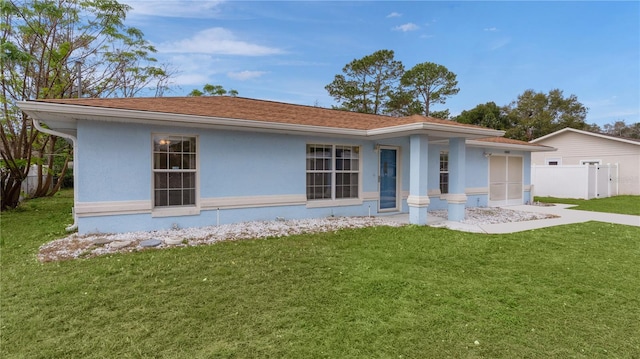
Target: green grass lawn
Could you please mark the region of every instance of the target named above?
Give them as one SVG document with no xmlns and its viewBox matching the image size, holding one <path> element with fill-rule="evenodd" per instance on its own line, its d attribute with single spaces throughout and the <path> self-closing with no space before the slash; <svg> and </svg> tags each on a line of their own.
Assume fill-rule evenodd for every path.
<svg viewBox="0 0 640 359">
<path fill-rule="evenodd" d="M 63 229 L 69 222 L 70 193 L 53 198 L 28 202 L 19 210 L 2 214 L 0 348 L 2 358 L 600 358 L 637 358 L 640 353 L 640 242 L 640 228 L 592 222 L 507 235 L 482 235 L 418 226 L 396 228 L 380 227 L 321 234 L 223 243 L 207 246 L 148 251 L 45 264 L 35 261 L 39 245 L 64 235 Z"/>
<path fill-rule="evenodd" d="M 582 199 L 570 199 L 550 197 L 535 197 L 535 200 L 546 203 L 551 203 L 574 204 L 578 206 L 574 207 L 571 209 L 590 211 L 636 215 L 640 215 L 640 196 L 622 195 L 607 198 L 586 200 Z"/>
</svg>

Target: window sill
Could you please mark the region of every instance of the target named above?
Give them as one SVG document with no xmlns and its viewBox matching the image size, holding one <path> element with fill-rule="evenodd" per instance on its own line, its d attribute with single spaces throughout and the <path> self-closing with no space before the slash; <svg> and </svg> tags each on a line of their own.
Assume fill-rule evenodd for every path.
<svg viewBox="0 0 640 359">
<path fill-rule="evenodd" d="M 348 206 L 363 205 L 363 200 L 359 198 L 352 198 L 354 199 L 349 199 L 327 200 L 311 200 L 307 201 L 306 208 L 318 208 L 331 207 Z"/>
<path fill-rule="evenodd" d="M 172 207 L 154 208 L 152 211 L 152 217 L 164 217 L 183 216 L 200 215 L 200 208 L 195 206 L 189 206 L 187 207 Z"/>
</svg>

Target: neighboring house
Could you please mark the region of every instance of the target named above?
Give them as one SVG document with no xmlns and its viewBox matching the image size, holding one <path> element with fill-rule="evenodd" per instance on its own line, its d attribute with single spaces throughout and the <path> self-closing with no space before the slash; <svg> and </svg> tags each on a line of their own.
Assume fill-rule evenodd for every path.
<svg viewBox="0 0 640 359">
<path fill-rule="evenodd" d="M 613 189 L 613 194 L 628 195 L 640 195 L 640 140 L 618 137 L 570 128 L 566 128 L 531 141 L 530 143 L 548 146 L 556 148 L 556 152 L 532 153 L 532 166 L 558 166 L 557 172 L 553 169 L 545 169 L 549 175 L 545 177 L 555 182 L 557 190 L 571 193 L 579 186 L 578 179 L 568 181 L 563 186 L 561 182 L 573 173 L 572 167 L 588 165 L 596 165 L 596 169 L 606 170 L 604 181 L 608 181 Z M 593 198 L 601 197 L 598 190 L 589 190 L 594 195 L 577 196 L 570 197 Z M 596 186 L 597 178 L 593 176 L 588 186 Z M 534 182 L 536 196 L 538 193 L 538 184 Z M 560 171 L 569 171 L 561 175 Z M 601 186 L 604 180 L 599 180 Z"/>
<path fill-rule="evenodd" d="M 463 220 L 465 207 L 521 204 L 530 201 L 530 151 L 553 150 L 544 146 L 501 138 L 503 131 L 421 116 L 395 117 L 365 114 L 235 97 L 187 97 L 180 98 L 67 99 L 18 102 L 21 109 L 33 119 L 36 127 L 70 139 L 74 142 L 75 216 L 80 233 L 117 232 L 212 225 L 254 220 L 294 219 L 333 216 L 359 216 L 408 213 L 411 224 L 427 224 L 427 209 L 448 209 L 449 220 Z"/>
</svg>

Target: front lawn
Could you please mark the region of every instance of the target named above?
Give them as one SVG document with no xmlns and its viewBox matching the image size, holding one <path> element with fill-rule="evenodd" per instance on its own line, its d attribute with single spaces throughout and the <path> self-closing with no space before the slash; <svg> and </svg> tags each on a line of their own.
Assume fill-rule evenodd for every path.
<svg viewBox="0 0 640 359">
<path fill-rule="evenodd" d="M 593 222 L 506 235 L 486 235 L 415 226 L 398 228 L 380 227 L 321 234 L 221 243 L 209 246 L 156 250 L 45 264 L 35 261 L 39 245 L 63 235 L 63 227 L 70 222 L 68 192 L 55 198 L 28 202 L 21 210 L 2 214 L 0 348 L 3 358 L 480 358 L 634 358 L 640 353 L 640 276 L 637 268 L 640 258 L 640 228 Z"/>
<path fill-rule="evenodd" d="M 535 201 L 547 203 L 574 204 L 578 206 L 571 209 L 590 211 L 624 214 L 635 215 L 640 215 L 640 196 L 622 195 L 606 198 L 585 200 L 583 199 L 570 199 L 550 197 L 535 197 Z"/>
</svg>

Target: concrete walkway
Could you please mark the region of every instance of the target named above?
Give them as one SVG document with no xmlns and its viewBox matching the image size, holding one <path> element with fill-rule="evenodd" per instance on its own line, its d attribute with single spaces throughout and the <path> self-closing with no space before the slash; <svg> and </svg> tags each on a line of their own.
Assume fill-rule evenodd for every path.
<svg viewBox="0 0 640 359">
<path fill-rule="evenodd" d="M 640 216 L 618 214 L 568 209 L 576 205 L 557 204 L 553 206 L 534 206 L 530 205 L 510 206 L 508 209 L 549 214 L 560 216 L 556 218 L 498 224 L 491 224 L 478 226 L 486 233 L 510 233 L 554 226 L 568 224 L 582 223 L 590 221 L 595 221 L 618 224 L 636 226 L 640 227 Z"/>
<path fill-rule="evenodd" d="M 435 227 L 442 227 L 461 231 L 492 234 L 511 233 L 562 225 L 580 223 L 591 221 L 595 221 L 640 227 L 640 216 L 617 214 L 576 210 L 568 209 L 575 205 L 558 204 L 551 206 L 544 206 L 524 205 L 504 207 L 506 209 L 521 211 L 543 213 L 558 216 L 557 218 L 494 224 L 484 224 L 478 225 L 447 221 L 448 220 L 439 217 L 429 216 L 427 225 Z M 408 214 L 394 215 L 394 220 L 406 223 L 408 223 Z"/>
</svg>

